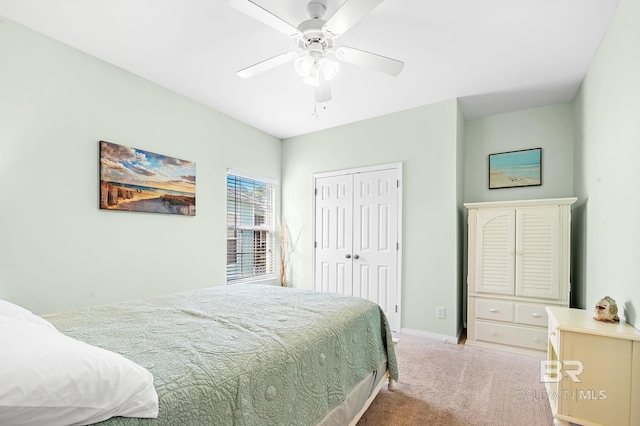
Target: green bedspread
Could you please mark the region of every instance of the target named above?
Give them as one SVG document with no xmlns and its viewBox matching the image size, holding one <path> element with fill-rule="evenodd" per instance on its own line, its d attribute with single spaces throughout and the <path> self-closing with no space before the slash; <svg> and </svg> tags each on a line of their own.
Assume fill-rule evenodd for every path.
<svg viewBox="0 0 640 426">
<path fill-rule="evenodd" d="M 152 373 L 159 398 L 159 415 L 158 419 L 111 418 L 100 425 L 313 425 L 328 411 L 340 403 L 354 385 L 386 360 L 392 378 L 397 379 L 396 359 L 387 320 L 378 305 L 362 299 L 295 289 L 257 285 L 234 285 L 202 289 L 124 303 L 89 308 L 46 316 L 61 332 L 79 340 L 119 353 L 145 367 Z"/>
</svg>

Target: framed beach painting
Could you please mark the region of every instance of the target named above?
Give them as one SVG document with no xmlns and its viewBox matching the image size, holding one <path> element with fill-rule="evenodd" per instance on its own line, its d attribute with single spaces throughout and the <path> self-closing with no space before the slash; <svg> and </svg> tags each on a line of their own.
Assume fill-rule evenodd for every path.
<svg viewBox="0 0 640 426">
<path fill-rule="evenodd" d="M 542 166 L 541 159 L 541 148 L 530 149 L 491 154 L 489 156 L 489 189 L 507 188 L 514 187 L 541 186 L 541 170 Z"/>
<path fill-rule="evenodd" d="M 124 146 L 100 140 L 100 209 L 158 213 L 173 214 L 195 216 L 196 198 L 196 163 L 164 155 Z"/>
</svg>

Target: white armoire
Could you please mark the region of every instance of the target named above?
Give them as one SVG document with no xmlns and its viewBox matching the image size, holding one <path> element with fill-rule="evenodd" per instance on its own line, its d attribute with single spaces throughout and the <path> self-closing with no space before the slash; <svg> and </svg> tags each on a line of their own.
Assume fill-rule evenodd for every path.
<svg viewBox="0 0 640 426">
<path fill-rule="evenodd" d="M 577 198 L 550 199 L 473 203 L 464 204 L 468 211 L 468 291 L 467 344 L 491 347 L 532 354 L 546 357 L 548 319 L 545 306 L 568 306 L 570 290 L 570 252 L 571 206 Z"/>
</svg>

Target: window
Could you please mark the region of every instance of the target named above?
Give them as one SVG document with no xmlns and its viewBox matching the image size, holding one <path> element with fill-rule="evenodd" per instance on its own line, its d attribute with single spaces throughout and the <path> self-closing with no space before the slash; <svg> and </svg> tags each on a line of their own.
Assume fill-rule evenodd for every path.
<svg viewBox="0 0 640 426">
<path fill-rule="evenodd" d="M 274 183 L 266 179 L 251 177 L 231 171 L 227 174 L 227 282 L 231 283 L 246 280 L 273 277 L 275 273 L 274 204 Z"/>
</svg>

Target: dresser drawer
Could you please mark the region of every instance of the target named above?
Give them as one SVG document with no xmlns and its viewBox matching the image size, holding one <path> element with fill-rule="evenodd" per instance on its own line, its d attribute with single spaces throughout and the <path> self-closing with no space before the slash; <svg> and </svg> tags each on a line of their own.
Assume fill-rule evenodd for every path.
<svg viewBox="0 0 640 426">
<path fill-rule="evenodd" d="M 514 322 L 514 304 L 513 302 L 484 299 L 476 299 L 476 318 L 507 322 Z"/>
<path fill-rule="evenodd" d="M 545 308 L 545 306 L 541 305 L 532 304 L 516 303 L 516 323 L 532 325 L 544 327 L 548 327 L 548 317 Z"/>
<path fill-rule="evenodd" d="M 547 350 L 547 331 L 544 329 L 536 329 L 521 327 L 513 325 L 489 323 L 478 321 L 476 324 L 476 339 L 488 342 L 539 350 Z"/>
</svg>

